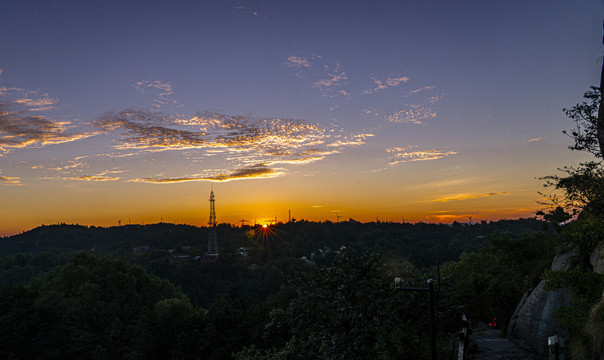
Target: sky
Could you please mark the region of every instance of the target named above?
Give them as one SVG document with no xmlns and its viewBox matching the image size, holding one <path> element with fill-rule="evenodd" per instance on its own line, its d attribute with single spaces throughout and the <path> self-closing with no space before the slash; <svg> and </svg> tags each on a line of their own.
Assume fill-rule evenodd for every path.
<svg viewBox="0 0 604 360">
<path fill-rule="evenodd" d="M 604 8 L 602 0 L 507 0 L 303 1 L 287 0 L 69 1 L 7 0 L 0 2 L 0 236 L 18 233 L 43 224 L 70 223 L 101 226 L 165 222 L 203 226 L 209 222 L 209 191 L 215 192 L 217 222 L 253 224 L 292 218 L 316 221 L 352 219 L 360 221 L 461 222 L 532 217 L 541 207 L 542 176 L 557 174 L 557 168 L 589 159 L 588 155 L 569 151 L 570 139 L 561 132 L 574 126 L 562 110 L 581 101 L 583 93 L 599 82 L 602 65 L 602 18 Z"/>
</svg>

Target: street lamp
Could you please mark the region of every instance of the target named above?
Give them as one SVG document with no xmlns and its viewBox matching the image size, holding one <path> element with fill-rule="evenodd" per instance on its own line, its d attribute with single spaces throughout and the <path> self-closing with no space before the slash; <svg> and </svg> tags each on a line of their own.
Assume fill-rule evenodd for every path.
<svg viewBox="0 0 604 360">
<path fill-rule="evenodd" d="M 427 280 L 428 286 L 427 288 L 409 287 L 403 287 L 403 279 L 399 278 L 395 278 L 395 289 L 405 291 L 410 291 L 429 292 L 429 300 L 430 322 L 430 337 L 431 359 L 436 360 L 436 336 L 435 319 L 434 296 L 434 284 L 435 280 L 431 279 Z"/>
</svg>

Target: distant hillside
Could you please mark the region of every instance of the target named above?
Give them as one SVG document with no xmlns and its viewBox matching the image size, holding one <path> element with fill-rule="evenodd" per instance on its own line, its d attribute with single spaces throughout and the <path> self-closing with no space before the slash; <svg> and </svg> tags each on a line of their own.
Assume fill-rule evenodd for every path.
<svg viewBox="0 0 604 360">
<path fill-rule="evenodd" d="M 53 225 L 43 225 L 23 233 L 0 239 L 0 254 L 48 252 L 61 253 L 59 252 L 88 251 L 107 252 L 112 253 L 131 252 L 134 247 L 144 243 L 156 247 L 169 248 L 182 242 L 193 241 L 205 234 L 200 228 L 194 226 L 161 223 L 149 225 L 129 225 L 105 228 L 101 227 L 63 224 Z"/>
<path fill-rule="evenodd" d="M 252 247 L 269 252 L 270 257 L 290 256 L 310 258 L 313 252 L 327 248 L 336 250 L 343 246 L 359 252 L 370 250 L 397 258 L 408 258 L 419 266 L 429 266 L 437 259 L 443 261 L 456 259 L 461 252 L 477 250 L 487 245 L 486 237 L 500 236 L 519 237 L 527 231 L 538 231 L 543 229 L 544 223 L 534 218 L 470 224 L 455 223 L 451 225 L 419 223 L 415 224 L 405 223 L 310 222 L 300 221 L 274 225 L 267 229 L 249 226 L 237 227 L 227 224 L 220 224 L 217 228 L 220 253 L 233 254 L 241 247 Z M 105 228 L 101 227 L 62 224 L 41 226 L 21 234 L 0 238 L 0 255 L 23 253 L 30 254 L 49 252 L 57 254 L 84 251 L 122 255 L 133 253 L 136 246 L 148 246 L 148 250 L 181 250 L 185 248 L 188 253 L 202 254 L 207 248 L 208 228 L 164 223 L 145 225 L 129 225 Z"/>
</svg>

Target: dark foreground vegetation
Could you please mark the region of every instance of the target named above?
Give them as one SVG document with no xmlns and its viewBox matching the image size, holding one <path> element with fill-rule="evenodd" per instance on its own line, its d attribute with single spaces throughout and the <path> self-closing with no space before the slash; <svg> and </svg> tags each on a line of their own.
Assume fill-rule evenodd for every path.
<svg viewBox="0 0 604 360">
<path fill-rule="evenodd" d="M 216 261 L 205 261 L 203 253 L 207 246 L 207 228 L 167 224 L 105 228 L 70 225 L 44 226 L 0 240 L 0 358 L 27 359 L 84 358 L 97 359 L 137 358 L 146 359 L 360 359 L 429 358 L 429 331 L 427 294 L 395 291 L 393 278 L 402 277 L 408 286 L 425 287 L 428 278 L 438 278 L 436 260 L 440 262 L 441 289 L 437 303 L 438 348 L 444 349 L 457 333 L 462 310 L 478 321 L 496 321 L 504 327 L 524 290 L 537 282 L 554 255 L 559 236 L 548 223 L 534 219 L 518 220 L 471 224 L 323 223 L 302 221 L 279 224 L 268 228 L 217 226 L 221 254 Z M 444 358 L 450 353 L 441 349 Z"/>
</svg>

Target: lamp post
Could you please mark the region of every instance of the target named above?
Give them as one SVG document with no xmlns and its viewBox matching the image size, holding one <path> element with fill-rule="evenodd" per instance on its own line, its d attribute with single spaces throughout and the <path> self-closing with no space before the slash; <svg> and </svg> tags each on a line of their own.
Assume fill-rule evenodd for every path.
<svg viewBox="0 0 604 360">
<path fill-rule="evenodd" d="M 430 330 L 430 339 L 431 359 L 436 360 L 436 339 L 435 316 L 434 293 L 434 280 L 430 278 L 427 282 L 428 284 L 428 288 L 406 287 L 401 286 L 403 279 L 399 278 L 395 278 L 395 289 L 405 291 L 410 291 L 429 292 L 429 298 Z"/>
</svg>

